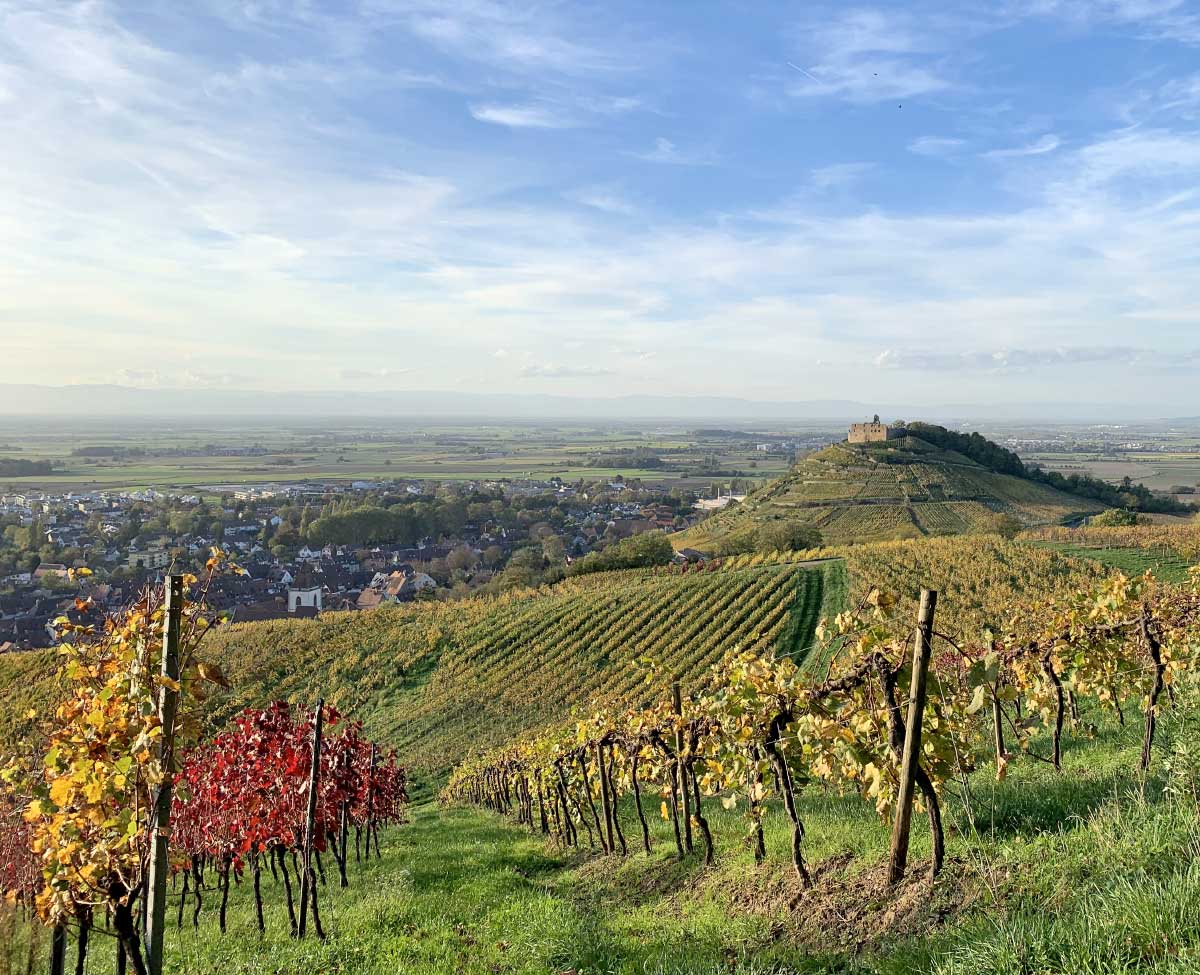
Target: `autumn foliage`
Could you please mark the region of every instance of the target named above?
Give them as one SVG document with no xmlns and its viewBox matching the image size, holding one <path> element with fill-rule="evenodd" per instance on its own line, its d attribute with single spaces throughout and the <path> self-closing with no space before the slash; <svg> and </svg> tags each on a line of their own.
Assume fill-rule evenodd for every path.
<svg viewBox="0 0 1200 975">
<path fill-rule="evenodd" d="M 22 759 L 9 759 L 0 773 L 0 892 L 32 906 L 45 924 L 78 926 L 81 960 L 93 922 L 106 917 L 135 973 L 146 969 L 137 914 L 145 900 L 151 851 L 156 833 L 155 808 L 161 789 L 173 789 L 169 854 L 176 871 L 198 878 L 202 867 L 213 863 L 227 884 L 230 872 L 241 873 L 249 857 L 257 874 L 259 858 L 296 850 L 304 838 L 312 757 L 312 715 L 295 718 L 285 702 L 237 716 L 230 729 L 202 746 L 195 703 L 230 685 L 218 663 L 198 656 L 203 637 L 221 622 L 206 611 L 207 589 L 218 572 L 241 572 L 215 549 L 204 580 L 185 575 L 178 643 L 179 679 L 164 676 L 163 659 L 167 599 L 164 587 L 150 587 L 120 616 L 101 617 L 85 594 L 76 599 L 77 619 L 59 618 L 62 697 L 40 740 Z M 345 883 L 345 838 L 350 827 L 372 839 L 379 825 L 401 821 L 406 777 L 391 755 L 379 762 L 376 747 L 361 737 L 361 725 L 346 721 L 331 707 L 323 715 L 332 732 L 322 744 L 314 847 L 318 852 L 333 848 Z M 163 727 L 163 699 L 168 692 L 179 701 L 171 728 Z"/>
</svg>

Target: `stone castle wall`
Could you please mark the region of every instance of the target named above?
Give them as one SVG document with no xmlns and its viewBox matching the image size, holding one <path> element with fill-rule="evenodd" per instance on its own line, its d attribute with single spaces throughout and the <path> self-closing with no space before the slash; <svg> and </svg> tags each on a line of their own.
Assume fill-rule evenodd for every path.
<svg viewBox="0 0 1200 975">
<path fill-rule="evenodd" d="M 902 431 L 882 423 L 857 423 L 851 425 L 848 437 L 849 443 L 857 443 L 880 442 L 895 438 L 902 435 Z"/>
</svg>

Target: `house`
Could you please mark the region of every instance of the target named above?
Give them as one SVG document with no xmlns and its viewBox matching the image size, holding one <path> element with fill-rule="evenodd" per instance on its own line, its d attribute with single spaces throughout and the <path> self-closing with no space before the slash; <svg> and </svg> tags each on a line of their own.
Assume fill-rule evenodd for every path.
<svg viewBox="0 0 1200 975">
<path fill-rule="evenodd" d="M 380 590 L 372 588 L 365 588 L 359 595 L 355 603 L 355 608 L 359 610 L 365 610 L 377 608 L 383 601 L 383 596 Z"/>
<path fill-rule="evenodd" d="M 54 563 L 42 563 L 33 571 L 32 576 L 33 580 L 37 581 L 49 578 L 54 578 L 63 579 L 68 578 L 69 571 L 64 564 Z"/>
<path fill-rule="evenodd" d="M 406 601 L 413 598 L 425 589 L 436 588 L 437 584 L 433 578 L 425 573 L 414 570 L 411 566 L 406 566 L 403 571 L 397 571 L 390 574 L 387 578 L 383 590 L 384 598 L 393 601 Z"/>
<path fill-rule="evenodd" d="M 167 567 L 172 560 L 170 554 L 165 549 L 153 548 L 145 551 L 129 550 L 126 559 L 127 566 L 132 569 L 140 569 L 152 571 Z"/>
<path fill-rule="evenodd" d="M 642 518 L 623 518 L 610 521 L 606 534 L 615 539 L 625 539 L 654 529 L 655 525 L 652 521 Z"/>
<path fill-rule="evenodd" d="M 279 599 L 274 598 L 255 603 L 237 606 L 230 614 L 230 622 L 255 622 L 280 619 L 284 619 L 288 617 L 285 603 Z"/>
</svg>

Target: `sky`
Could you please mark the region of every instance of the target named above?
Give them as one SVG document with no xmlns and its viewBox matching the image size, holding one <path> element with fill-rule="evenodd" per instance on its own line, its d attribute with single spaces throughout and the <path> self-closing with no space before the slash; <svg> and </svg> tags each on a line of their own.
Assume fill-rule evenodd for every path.
<svg viewBox="0 0 1200 975">
<path fill-rule="evenodd" d="M 62 3 L 0 0 L 0 358 L 3 382 L 268 390 L 454 390 L 594 396 L 645 394 L 743 396 L 763 400 L 857 399 L 919 403 L 1152 401 L 1168 412 L 1195 408 L 1200 368 L 1200 4 L 1170 0 L 993 0 L 977 3 L 668 2 L 510 3 L 503 0 L 214 0 Z"/>
</svg>

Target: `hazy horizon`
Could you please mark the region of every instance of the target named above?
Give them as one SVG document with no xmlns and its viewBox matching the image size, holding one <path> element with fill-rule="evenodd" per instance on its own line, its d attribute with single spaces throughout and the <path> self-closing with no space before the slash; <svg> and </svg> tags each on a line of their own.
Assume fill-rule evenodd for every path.
<svg viewBox="0 0 1200 975">
<path fill-rule="evenodd" d="M 921 420 L 962 425 L 1010 424 L 1035 428 L 1041 424 L 1073 426 L 1200 422 L 1200 415 L 1166 414 L 1155 404 L 1080 402 L 944 403 L 874 402 L 840 399 L 812 400 L 770 400 L 745 397 L 622 394 L 595 396 L 543 393 L 496 393 L 438 390 L 273 392 L 260 390 L 150 389 L 112 385 L 47 386 L 0 384 L 0 420 L 29 418 L 85 420 L 173 420 L 183 417 L 229 420 L 284 417 L 297 421 L 396 420 L 498 423 L 504 421 L 665 421 L 718 425 L 724 421 L 813 424 L 833 427 L 879 414 L 884 420 Z"/>
</svg>

